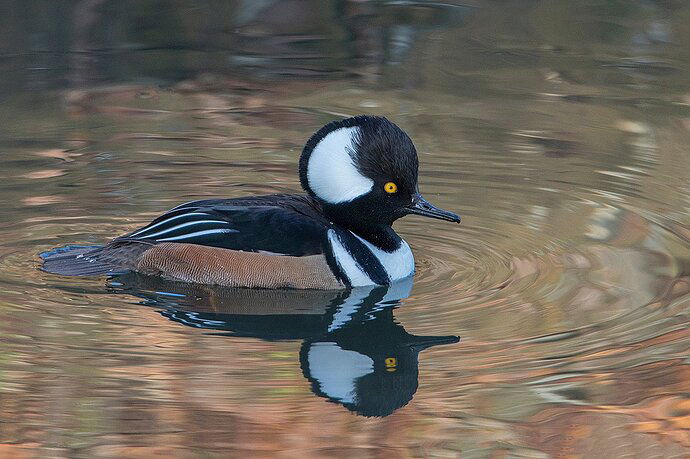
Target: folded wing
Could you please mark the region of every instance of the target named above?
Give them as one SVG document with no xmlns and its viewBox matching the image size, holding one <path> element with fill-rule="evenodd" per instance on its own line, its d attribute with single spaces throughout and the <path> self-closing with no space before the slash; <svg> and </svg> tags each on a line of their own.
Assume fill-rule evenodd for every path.
<svg viewBox="0 0 690 459">
<path fill-rule="evenodd" d="M 89 275 L 110 274 L 135 269 L 141 256 L 152 247 L 168 242 L 192 244 L 250 252 L 259 252 L 299 257 L 323 254 L 329 222 L 322 216 L 315 204 L 307 196 L 285 195 L 273 195 L 236 199 L 195 201 L 174 208 L 154 220 L 150 224 L 112 241 L 104 246 L 79 247 L 68 246 L 42 254 L 44 270 L 61 275 Z"/>
<path fill-rule="evenodd" d="M 285 255 L 300 256 L 319 254 L 323 253 L 324 242 L 329 224 L 313 207 L 306 197 L 281 195 L 243 199 L 213 200 L 191 202 L 177 207 L 158 217 L 148 225 L 116 240 L 121 241 L 173 242 L 186 243 L 253 252 L 268 252 Z"/>
</svg>

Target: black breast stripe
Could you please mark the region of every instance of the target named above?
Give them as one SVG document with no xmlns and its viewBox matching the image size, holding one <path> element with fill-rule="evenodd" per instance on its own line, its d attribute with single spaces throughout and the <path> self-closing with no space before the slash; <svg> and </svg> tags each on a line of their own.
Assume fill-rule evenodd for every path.
<svg viewBox="0 0 690 459">
<path fill-rule="evenodd" d="M 344 271 L 342 270 L 335 257 L 332 249 L 328 250 L 324 250 L 324 255 L 326 259 L 327 263 L 337 280 L 344 284 L 346 287 L 351 288 L 352 286 L 349 279 Z M 327 235 L 324 239 L 327 241 L 325 243 L 328 248 Z"/>
<path fill-rule="evenodd" d="M 354 259 L 357 264 L 375 284 L 382 285 L 386 285 L 390 283 L 389 277 L 385 269 L 379 260 L 366 245 L 349 231 L 338 228 L 334 228 L 337 236 L 341 243 Z"/>
</svg>

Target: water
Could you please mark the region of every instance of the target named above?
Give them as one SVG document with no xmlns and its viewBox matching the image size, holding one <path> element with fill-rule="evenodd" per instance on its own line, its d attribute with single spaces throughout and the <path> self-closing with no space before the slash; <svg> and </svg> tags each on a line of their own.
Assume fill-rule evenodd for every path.
<svg viewBox="0 0 690 459">
<path fill-rule="evenodd" d="M 0 454 L 68 457 L 234 455 L 513 457 L 608 456 L 687 457 L 689 445 L 690 168 L 689 7 L 682 2 L 592 0 L 585 2 L 520 1 L 449 3 L 381 2 L 236 2 L 228 5 L 85 1 L 69 3 L 7 2 L 1 26 L 0 145 Z M 41 273 L 37 253 L 66 244 L 97 244 L 138 227 L 172 206 L 191 199 L 296 191 L 299 187 L 295 166 L 303 143 L 315 129 L 332 119 L 364 112 L 386 115 L 410 133 L 420 153 L 420 188 L 431 202 L 464 216 L 461 226 L 409 217 L 395 225 L 415 251 L 418 272 L 414 284 L 341 293 L 253 291 L 194 287 L 131 276 L 113 279 L 67 278 Z"/>
</svg>

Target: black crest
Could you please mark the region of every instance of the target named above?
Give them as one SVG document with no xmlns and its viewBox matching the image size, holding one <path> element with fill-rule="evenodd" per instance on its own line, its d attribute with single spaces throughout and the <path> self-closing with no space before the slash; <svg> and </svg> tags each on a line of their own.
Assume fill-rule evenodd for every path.
<svg viewBox="0 0 690 459">
<path fill-rule="evenodd" d="M 359 127 L 359 134 L 355 141 L 356 148 L 353 154 L 354 163 L 360 173 L 376 181 L 394 181 L 402 192 L 413 193 L 417 188 L 418 162 L 417 153 L 412 141 L 406 133 L 396 125 L 384 117 L 365 115 L 359 115 L 348 119 L 334 121 L 322 127 L 309 139 L 304 148 L 300 159 L 299 170 L 301 184 L 304 190 L 314 196 L 308 184 L 307 177 L 307 166 L 311 153 L 318 143 L 331 132 L 341 128 Z"/>
</svg>

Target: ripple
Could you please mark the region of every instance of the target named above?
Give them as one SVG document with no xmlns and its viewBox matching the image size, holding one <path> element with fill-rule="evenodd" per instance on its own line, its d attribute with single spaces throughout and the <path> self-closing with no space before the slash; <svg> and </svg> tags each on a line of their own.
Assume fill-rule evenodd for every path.
<svg viewBox="0 0 690 459">
<path fill-rule="evenodd" d="M 614 183 L 603 182 L 601 189 L 585 185 L 582 179 L 572 174 L 569 180 L 552 180 L 548 171 L 528 183 L 508 168 L 495 168 L 453 183 L 452 175 L 440 174 L 427 178 L 424 185 L 432 190 L 454 188 L 460 190 L 454 204 L 448 196 L 441 195 L 439 205 L 462 214 L 464 220 L 460 227 L 424 222 L 403 222 L 399 230 L 411 243 L 417 259 L 417 274 L 414 295 L 408 302 L 409 309 L 422 324 L 442 320 L 447 326 L 482 330 L 483 336 L 503 340 L 518 340 L 553 335 L 582 339 L 597 330 L 607 329 L 620 318 L 630 319 L 635 311 L 648 315 L 646 307 L 662 294 L 679 274 L 676 268 L 678 260 L 688 256 L 688 247 L 683 238 L 669 230 L 669 225 L 661 225 L 658 214 L 650 215 L 650 211 L 630 204 L 660 206 L 659 198 L 639 193 L 641 182 L 655 178 L 649 170 L 624 169 L 629 173 L 605 173 Z M 535 169 L 539 158 L 514 164 L 525 172 Z M 483 195 L 468 194 L 466 183 L 483 189 Z M 433 165 L 453 161 L 450 157 L 436 156 Z M 484 169 L 485 164 L 463 161 L 463 166 Z M 433 311 L 424 306 L 430 301 L 434 303 Z M 499 161 L 495 155 L 486 159 Z M 486 179 L 491 185 L 482 186 Z"/>
</svg>

